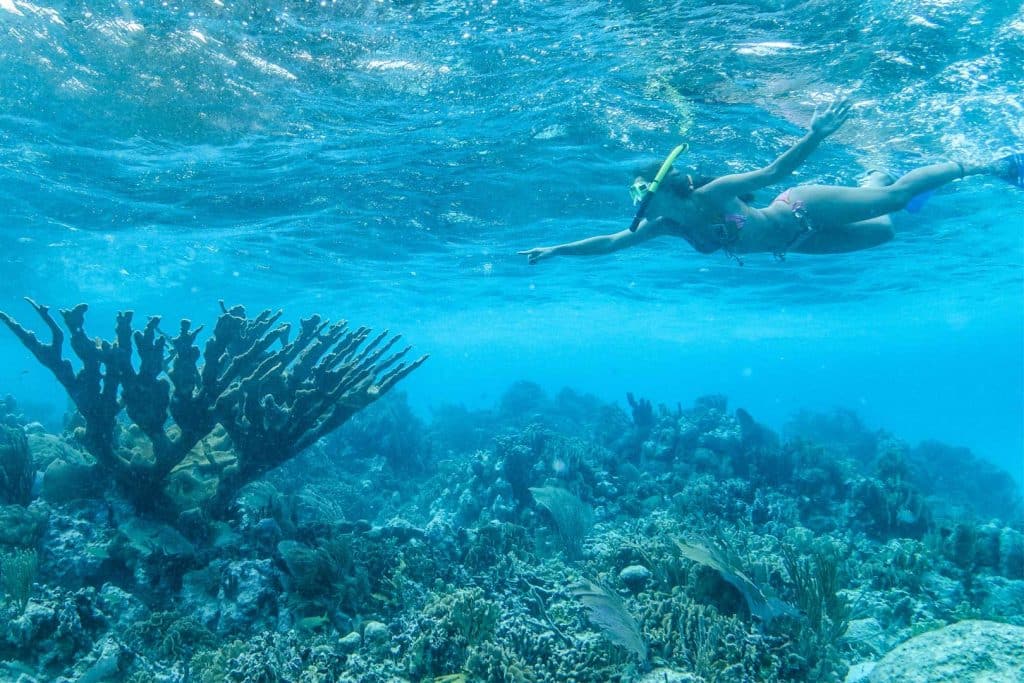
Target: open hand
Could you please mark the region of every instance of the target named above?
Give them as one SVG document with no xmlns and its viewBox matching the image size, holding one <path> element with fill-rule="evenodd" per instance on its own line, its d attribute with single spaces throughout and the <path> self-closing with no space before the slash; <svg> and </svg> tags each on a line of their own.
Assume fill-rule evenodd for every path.
<svg viewBox="0 0 1024 683">
<path fill-rule="evenodd" d="M 809 126 L 811 131 L 820 135 L 825 136 L 831 135 L 843 125 L 849 116 L 852 106 L 849 99 L 843 98 L 832 103 L 822 112 L 819 111 L 820 107 L 816 108 Z"/>
<path fill-rule="evenodd" d="M 517 254 L 527 256 L 529 265 L 535 264 L 541 260 L 548 258 L 554 255 L 554 249 L 551 247 L 539 247 L 517 252 Z"/>
</svg>

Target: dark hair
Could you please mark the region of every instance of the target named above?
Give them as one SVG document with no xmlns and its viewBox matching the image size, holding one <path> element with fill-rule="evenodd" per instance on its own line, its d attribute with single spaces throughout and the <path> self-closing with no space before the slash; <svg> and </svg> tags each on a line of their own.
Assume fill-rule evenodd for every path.
<svg viewBox="0 0 1024 683">
<path fill-rule="evenodd" d="M 674 170 L 662 181 L 662 185 L 681 198 L 685 198 L 690 196 L 694 190 L 710 183 L 719 177 L 715 177 L 693 174 L 688 174 Z M 738 196 L 739 199 L 748 204 L 754 201 L 755 198 L 753 193 L 745 193 Z"/>
</svg>

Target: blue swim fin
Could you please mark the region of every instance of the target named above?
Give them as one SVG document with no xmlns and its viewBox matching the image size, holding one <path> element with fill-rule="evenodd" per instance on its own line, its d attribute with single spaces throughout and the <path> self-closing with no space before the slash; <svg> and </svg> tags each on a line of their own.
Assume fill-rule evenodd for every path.
<svg viewBox="0 0 1024 683">
<path fill-rule="evenodd" d="M 1007 169 L 1000 177 L 1019 188 L 1024 189 L 1024 152 L 1016 152 L 999 159 L 998 161 L 1007 164 Z"/>
<path fill-rule="evenodd" d="M 929 198 L 934 194 L 934 190 L 928 190 L 913 197 L 904 208 L 910 213 L 916 213 L 920 212 Z"/>
</svg>

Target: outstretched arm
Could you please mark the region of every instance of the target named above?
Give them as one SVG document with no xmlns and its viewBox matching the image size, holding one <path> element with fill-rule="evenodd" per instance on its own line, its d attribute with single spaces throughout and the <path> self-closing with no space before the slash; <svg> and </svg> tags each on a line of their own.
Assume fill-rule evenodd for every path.
<svg viewBox="0 0 1024 683">
<path fill-rule="evenodd" d="M 664 221 L 660 219 L 649 220 L 644 219 L 635 232 L 627 229 L 614 233 L 594 236 L 568 243 L 545 247 L 538 247 L 517 252 L 518 254 L 527 256 L 531 265 L 548 258 L 555 256 L 585 256 L 606 254 L 638 244 L 665 233 Z"/>
<path fill-rule="evenodd" d="M 746 173 L 724 176 L 713 181 L 695 191 L 695 195 L 714 201 L 721 201 L 746 194 L 775 183 L 788 176 L 805 161 L 824 139 L 839 129 L 848 118 L 851 107 L 849 100 L 843 99 L 831 104 L 822 112 L 816 109 L 808 128 L 808 132 L 794 145 L 766 167 Z"/>
</svg>

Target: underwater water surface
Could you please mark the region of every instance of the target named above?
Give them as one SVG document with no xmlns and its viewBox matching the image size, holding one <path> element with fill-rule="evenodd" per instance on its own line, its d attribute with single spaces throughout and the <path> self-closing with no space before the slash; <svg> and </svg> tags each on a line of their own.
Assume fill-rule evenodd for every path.
<svg viewBox="0 0 1024 683">
<path fill-rule="evenodd" d="M 22 297 L 57 308 L 88 302 L 88 334 L 112 338 L 117 311 L 163 316 L 162 332 L 174 334 L 182 317 L 212 329 L 224 303 L 283 310 L 286 321 L 317 314 L 396 333 L 430 359 L 398 385 L 417 420 L 450 420 L 453 408 L 502 414 L 524 380 L 553 398 L 564 387 L 630 414 L 627 392 L 664 406 L 661 420 L 716 394 L 776 432 L 809 413 L 856 415 L 856 430 L 960 447 L 1024 483 L 1024 192 L 998 179 L 977 175 L 942 188 L 917 212 L 895 216 L 896 239 L 874 249 L 841 255 L 749 255 L 741 266 L 724 254 L 701 255 L 668 236 L 614 255 L 528 263 L 518 250 L 622 230 L 633 216 L 628 187 L 636 174 L 683 141 L 690 147 L 678 164 L 714 176 L 765 166 L 801 136 L 816 107 L 845 95 L 855 103 L 852 118 L 794 174 L 794 183 L 854 184 L 870 168 L 897 174 L 936 160 L 985 160 L 1024 146 L 1024 9 L 1014 0 L 753 0 L 742 2 L 415 0 L 39 2 L 0 0 L 0 308 L 37 331 L 45 328 Z M 64 390 L 6 328 L 0 328 L 0 395 L 13 394 L 25 417 L 59 433 L 68 403 Z M 361 621 L 350 622 L 318 604 L 301 618 L 331 618 L 342 636 Z M 917 515 L 908 499 L 891 502 L 893 516 Z M 459 672 L 422 666 L 416 675 L 441 677 Z M 479 431 L 498 427 L 478 416 L 465 421 Z M 492 447 L 469 438 L 464 455 Z M 953 622 L 952 607 L 934 621 Z"/>
</svg>

